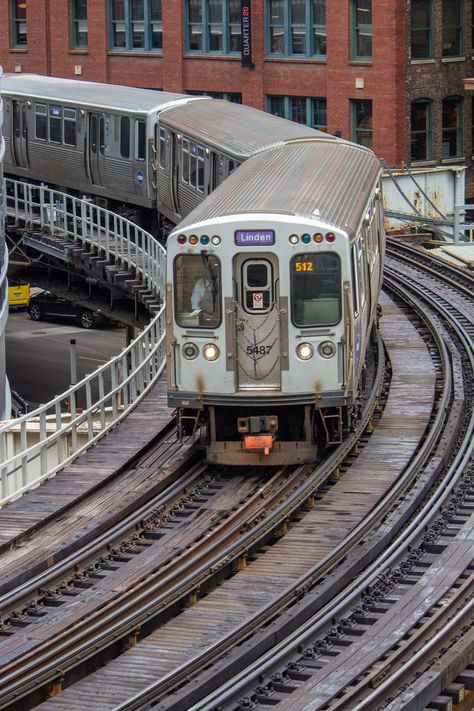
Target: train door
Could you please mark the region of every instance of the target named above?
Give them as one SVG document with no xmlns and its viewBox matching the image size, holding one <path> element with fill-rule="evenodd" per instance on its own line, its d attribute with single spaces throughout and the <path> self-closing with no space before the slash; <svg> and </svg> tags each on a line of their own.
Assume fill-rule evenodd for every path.
<svg viewBox="0 0 474 711">
<path fill-rule="evenodd" d="M 237 389 L 242 391 L 259 390 L 281 390 L 280 336 L 280 318 L 278 289 L 279 283 L 278 262 L 276 255 L 268 254 L 253 255 L 248 253 L 237 254 L 234 263 L 234 280 L 236 297 L 235 330 L 237 373 Z"/>
<path fill-rule="evenodd" d="M 13 156 L 16 167 L 29 169 L 28 144 L 28 123 L 27 106 L 26 101 L 21 101 L 13 100 L 13 129 L 12 134 Z"/>
<path fill-rule="evenodd" d="M 104 163 L 105 153 L 105 118 L 104 114 L 89 113 L 88 136 L 88 154 L 89 176 L 91 183 L 98 185 L 104 185 L 105 169 Z"/>
</svg>

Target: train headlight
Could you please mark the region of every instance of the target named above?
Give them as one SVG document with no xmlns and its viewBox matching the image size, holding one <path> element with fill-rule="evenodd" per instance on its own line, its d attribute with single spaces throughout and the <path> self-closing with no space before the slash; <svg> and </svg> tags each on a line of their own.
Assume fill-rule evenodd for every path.
<svg viewBox="0 0 474 711">
<path fill-rule="evenodd" d="M 298 235 L 294 234 L 291 234 L 289 238 L 289 243 L 293 245 L 298 244 L 299 240 L 299 239 Z"/>
<path fill-rule="evenodd" d="M 216 361 L 220 354 L 220 351 L 216 344 L 206 344 L 203 349 L 203 354 L 206 360 L 211 361 Z"/>
<path fill-rule="evenodd" d="M 323 358 L 328 359 L 332 358 L 336 353 L 336 347 L 334 343 L 330 341 L 325 341 L 319 344 L 318 349 L 319 353 Z"/>
<path fill-rule="evenodd" d="M 313 346 L 309 343 L 300 343 L 296 349 L 297 356 L 302 360 L 306 361 L 311 359 L 314 354 L 314 350 Z"/>
<path fill-rule="evenodd" d="M 221 237 L 217 235 L 213 235 L 211 239 L 211 243 L 215 246 L 218 246 L 221 242 Z"/>
<path fill-rule="evenodd" d="M 182 350 L 183 355 L 186 359 L 191 360 L 195 359 L 198 356 L 199 350 L 198 346 L 195 343 L 188 342 L 183 345 Z"/>
</svg>

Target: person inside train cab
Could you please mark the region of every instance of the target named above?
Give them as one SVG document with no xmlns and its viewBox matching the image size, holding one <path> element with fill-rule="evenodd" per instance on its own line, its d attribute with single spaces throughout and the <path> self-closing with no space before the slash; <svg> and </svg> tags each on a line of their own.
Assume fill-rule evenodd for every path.
<svg viewBox="0 0 474 711">
<path fill-rule="evenodd" d="M 196 316 L 200 315 L 204 318 L 215 315 L 215 300 L 210 280 L 208 277 L 201 277 L 195 282 L 191 297 L 191 307 L 192 309 L 191 316 Z"/>
</svg>

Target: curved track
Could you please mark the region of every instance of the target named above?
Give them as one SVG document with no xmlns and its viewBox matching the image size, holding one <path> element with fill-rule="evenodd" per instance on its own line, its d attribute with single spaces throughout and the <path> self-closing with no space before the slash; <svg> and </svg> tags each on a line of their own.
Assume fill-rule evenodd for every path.
<svg viewBox="0 0 474 711">
<path fill-rule="evenodd" d="M 472 461 L 472 329 L 466 297 L 455 286 L 429 285 L 433 276 L 389 258 L 386 287 L 423 334 L 426 346 L 392 300 L 384 299 L 385 338 L 392 361 L 392 383 L 375 381 L 359 430 L 319 466 L 268 472 L 210 471 L 183 455 L 175 481 L 128 514 L 132 517 L 66 562 L 65 567 L 47 572 L 47 578 L 29 580 L 25 589 L 4 597 L 1 694 L 0 708 L 31 708 L 37 703 L 41 709 L 121 709 L 256 708 L 270 704 L 297 710 L 310 700 L 309 708 L 360 708 L 397 703 L 397 687 L 407 694 L 407 678 L 416 673 L 421 688 L 423 650 L 433 656 L 436 644 L 457 650 L 459 673 L 470 658 L 463 630 L 471 613 L 472 577 L 471 473 Z M 144 462 L 128 471 L 131 480 L 148 465 Z M 371 369 L 382 379 L 381 357 L 378 368 Z M 434 640 L 429 648 L 424 645 L 428 634 Z M 415 671 L 410 668 L 412 658 L 419 662 Z M 148 463 L 160 461 L 151 453 Z"/>
</svg>

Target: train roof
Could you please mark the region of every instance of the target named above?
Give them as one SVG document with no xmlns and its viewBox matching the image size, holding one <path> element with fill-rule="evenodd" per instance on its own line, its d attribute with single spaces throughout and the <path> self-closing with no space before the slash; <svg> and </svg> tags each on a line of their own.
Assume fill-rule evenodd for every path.
<svg viewBox="0 0 474 711">
<path fill-rule="evenodd" d="M 268 213 L 293 215 L 300 218 L 316 219 L 348 232 L 350 239 L 356 234 L 362 213 L 382 171 L 380 162 L 373 152 L 358 145 L 345 141 L 317 139 L 290 143 L 253 156 L 244 163 L 198 207 L 191 212 L 179 225 L 177 229 L 183 229 L 193 224 L 244 213 Z"/>
<path fill-rule="evenodd" d="M 220 99 L 215 99 L 169 108 L 160 115 L 160 123 L 184 135 L 192 135 L 193 139 L 217 150 L 244 160 L 258 151 L 267 149 L 287 140 L 322 137 L 329 138 L 326 134 L 306 126 L 284 119 L 254 108 Z"/>
<path fill-rule="evenodd" d="M 123 110 L 140 113 L 147 113 L 154 110 L 160 110 L 165 106 L 178 101 L 194 101 L 201 98 L 188 96 L 181 94 L 99 83 L 44 76 L 32 74 L 5 74 L 2 79 L 2 92 L 6 95 L 12 95 L 58 102 L 91 106 L 107 110 Z"/>
</svg>

